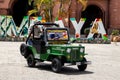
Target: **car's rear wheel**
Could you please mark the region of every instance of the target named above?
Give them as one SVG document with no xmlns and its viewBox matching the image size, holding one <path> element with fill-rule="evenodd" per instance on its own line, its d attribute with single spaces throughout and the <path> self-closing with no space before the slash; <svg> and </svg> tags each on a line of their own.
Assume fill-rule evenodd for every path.
<svg viewBox="0 0 120 80">
<path fill-rule="evenodd" d="M 31 54 L 29 54 L 27 58 L 27 63 L 29 67 L 34 67 L 36 63 L 36 62 L 33 55 Z"/>
<path fill-rule="evenodd" d="M 52 65 L 51 66 L 53 71 L 57 73 L 61 71 L 61 67 L 62 67 L 61 61 L 57 58 L 54 58 L 52 62 Z"/>
<path fill-rule="evenodd" d="M 83 60 L 81 62 L 82 64 L 77 66 L 80 72 L 81 71 L 85 71 L 86 67 L 87 69 L 87 64 L 83 64 L 88 60 L 85 59 L 87 58 L 83 58 Z"/>
<path fill-rule="evenodd" d="M 27 45 L 23 43 L 23 44 L 20 45 L 20 52 L 22 56 L 25 56 L 26 51 L 27 47 Z"/>
</svg>

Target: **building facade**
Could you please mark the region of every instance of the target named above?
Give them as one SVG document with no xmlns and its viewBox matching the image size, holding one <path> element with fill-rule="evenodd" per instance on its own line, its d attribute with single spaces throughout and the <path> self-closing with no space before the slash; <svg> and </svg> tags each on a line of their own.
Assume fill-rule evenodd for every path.
<svg viewBox="0 0 120 80">
<path fill-rule="evenodd" d="M 72 0 L 72 3 L 70 7 L 71 13 L 70 12 L 69 17 L 73 17 L 77 19 L 77 22 L 81 17 L 86 18 L 87 18 L 87 20 L 84 25 L 84 28 L 83 29 L 88 27 L 92 21 L 94 21 L 95 18 L 101 18 L 104 24 L 106 30 L 108 31 L 114 29 L 120 29 L 120 21 L 119 23 L 120 17 L 120 8 L 119 3 L 120 5 L 120 0 L 88 0 L 88 4 L 86 9 L 83 12 L 82 9 L 81 3 L 80 5 L 77 1 L 78 0 Z M 20 25 L 22 19 L 24 15 L 27 15 L 28 5 L 28 0 L 0 0 L 0 15 L 12 15 L 14 20 L 17 25 Z"/>
</svg>

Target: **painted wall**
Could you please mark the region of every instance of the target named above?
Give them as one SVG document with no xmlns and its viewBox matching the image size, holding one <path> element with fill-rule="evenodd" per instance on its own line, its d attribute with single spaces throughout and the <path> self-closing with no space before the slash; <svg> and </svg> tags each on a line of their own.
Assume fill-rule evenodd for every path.
<svg viewBox="0 0 120 80">
<path fill-rule="evenodd" d="M 33 22 L 39 21 L 44 22 L 46 21 L 41 18 L 43 17 L 31 17 L 29 18 L 28 16 L 24 16 L 24 17 L 20 26 L 19 27 L 15 24 L 13 19 L 12 16 L 7 16 L 1 15 L 0 18 L 0 37 L 4 38 L 5 37 L 27 37 L 28 35 L 29 26 L 31 26 L 35 23 Z M 91 28 L 90 29 L 89 35 L 85 38 L 91 39 L 92 37 L 93 39 L 93 35 L 97 33 L 98 34 L 99 32 L 102 36 L 107 35 L 105 30 L 104 28 L 104 24 L 103 26 L 102 20 L 97 18 L 97 20 L 96 18 Z M 83 26 L 84 22 L 85 24 L 86 18 L 81 18 L 78 23 L 77 20 L 74 18 L 70 18 L 70 20 L 75 30 L 74 37 L 77 38 L 82 38 L 81 35 L 81 30 Z M 63 20 L 56 20 L 55 22 L 57 25 L 58 23 L 60 27 L 64 28 L 65 26 L 63 22 Z M 65 21 L 68 22 L 68 20 Z"/>
</svg>

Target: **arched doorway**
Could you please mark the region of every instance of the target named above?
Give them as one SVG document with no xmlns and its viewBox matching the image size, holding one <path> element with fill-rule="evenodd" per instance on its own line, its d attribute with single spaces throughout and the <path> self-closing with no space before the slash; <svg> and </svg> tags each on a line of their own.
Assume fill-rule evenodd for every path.
<svg viewBox="0 0 120 80">
<path fill-rule="evenodd" d="M 81 16 L 82 18 L 86 18 L 86 21 L 82 28 L 81 33 L 82 34 L 84 34 L 85 27 L 86 28 L 92 27 L 90 25 L 92 22 L 93 21 L 97 18 L 105 19 L 104 18 L 103 11 L 101 10 L 102 9 L 95 5 L 90 5 L 85 9 L 87 10 L 83 11 Z"/>
<path fill-rule="evenodd" d="M 28 0 L 15 0 L 12 4 L 11 9 L 10 16 L 11 14 L 17 26 L 20 26 L 22 20 L 25 15 L 27 15 L 27 12 L 29 8 L 28 4 Z"/>
</svg>

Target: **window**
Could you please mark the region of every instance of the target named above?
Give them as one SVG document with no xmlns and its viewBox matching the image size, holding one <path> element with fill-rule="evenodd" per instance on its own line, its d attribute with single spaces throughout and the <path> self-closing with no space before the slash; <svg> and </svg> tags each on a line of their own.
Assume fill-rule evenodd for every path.
<svg viewBox="0 0 120 80">
<path fill-rule="evenodd" d="M 47 39 L 48 41 L 52 41 L 57 40 L 55 41 L 59 40 L 57 41 L 64 40 L 68 40 L 68 34 L 67 30 L 62 29 L 64 30 L 60 29 L 62 30 L 56 30 L 52 29 L 54 30 L 47 30 Z"/>
</svg>

